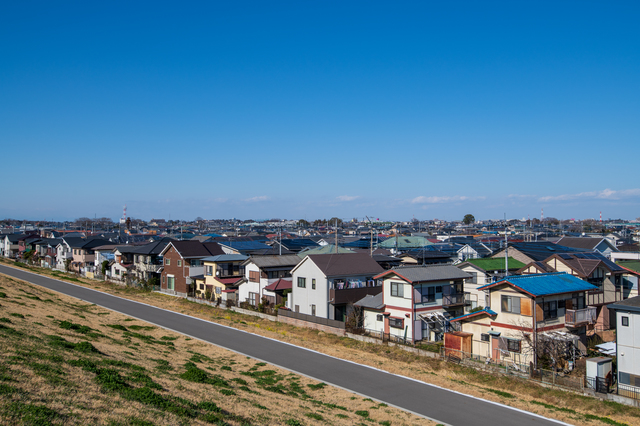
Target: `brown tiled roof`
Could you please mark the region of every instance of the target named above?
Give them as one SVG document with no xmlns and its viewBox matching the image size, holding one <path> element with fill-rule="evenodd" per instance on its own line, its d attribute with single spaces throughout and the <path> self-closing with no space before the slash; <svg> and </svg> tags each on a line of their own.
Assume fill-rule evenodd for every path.
<svg viewBox="0 0 640 426">
<path fill-rule="evenodd" d="M 346 254 L 330 254 L 308 255 L 309 259 L 313 261 L 326 276 L 355 275 L 375 275 L 385 271 L 374 259 L 367 254 L 361 253 L 348 253 Z"/>
</svg>

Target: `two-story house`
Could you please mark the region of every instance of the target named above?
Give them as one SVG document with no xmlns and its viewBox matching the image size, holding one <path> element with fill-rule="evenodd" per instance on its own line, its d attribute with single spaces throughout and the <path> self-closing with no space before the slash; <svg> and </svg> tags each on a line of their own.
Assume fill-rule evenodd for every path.
<svg viewBox="0 0 640 426">
<path fill-rule="evenodd" d="M 242 302 L 246 301 L 255 305 L 255 302 L 260 303 L 263 297 L 266 297 L 270 304 L 277 304 L 282 301 L 278 297 L 278 290 L 286 286 L 286 282 L 281 282 L 280 285 L 268 290 L 266 288 L 281 279 L 291 281 L 291 270 L 302 260 L 297 254 L 288 254 L 285 255 L 253 256 L 243 262 L 242 266 L 244 267 L 245 275 L 244 279 L 238 288 L 238 301 Z"/>
<path fill-rule="evenodd" d="M 372 258 L 366 253 L 351 253 L 349 254 L 323 254 L 306 256 L 291 270 L 292 280 L 292 291 L 288 299 L 288 307 L 296 312 L 340 321 L 344 321 L 348 313 L 348 306 L 369 294 L 375 295 L 382 291 L 380 283 L 372 277 L 383 272 L 383 268 Z"/>
<path fill-rule="evenodd" d="M 217 300 L 222 298 L 225 291 L 237 289 L 238 284 L 244 277 L 244 268 L 242 264 L 249 257 L 241 254 L 223 254 L 221 255 L 211 256 L 203 258 L 204 272 L 202 279 L 198 279 L 196 291 L 196 295 L 200 297 L 207 297 L 211 300 Z"/>
<path fill-rule="evenodd" d="M 609 309 L 616 313 L 616 345 L 618 394 L 634 398 L 640 393 L 640 296 L 637 296 L 609 305 Z"/>
<path fill-rule="evenodd" d="M 422 340 L 433 341 L 442 340 L 444 332 L 448 331 L 448 320 L 462 314 L 465 303 L 464 282 L 470 275 L 454 266 L 450 265 L 432 265 L 430 266 L 408 266 L 396 268 L 374 276 L 374 280 L 382 280 L 382 304 L 384 304 L 384 312 L 379 318 L 383 323 L 383 332 L 392 338 L 409 342 L 414 342 Z"/>
<path fill-rule="evenodd" d="M 164 264 L 161 273 L 161 291 L 170 294 L 186 297 L 189 295 L 195 296 L 195 284 L 193 281 L 193 277 L 204 275 L 204 266 L 202 259 L 206 257 L 220 255 L 225 253 L 218 243 L 212 242 L 208 242 L 202 243 L 195 240 L 189 240 L 185 241 L 170 241 L 160 254 L 163 258 Z"/>
<path fill-rule="evenodd" d="M 160 272 L 163 265 L 163 260 L 161 254 L 168 244 L 173 240 L 169 238 L 163 238 L 136 248 L 130 252 L 133 255 L 134 273 L 137 279 L 143 281 L 148 281 L 152 278 L 157 278 L 159 285 L 160 279 Z"/>
<path fill-rule="evenodd" d="M 478 307 L 483 307 L 487 306 L 486 296 L 485 292 L 479 291 L 478 288 L 490 283 L 497 281 L 507 275 L 507 269 L 509 275 L 514 275 L 521 268 L 526 265 L 510 257 L 506 260 L 503 258 L 492 258 L 470 259 L 456 266 L 463 271 L 469 274 L 470 278 L 465 281 L 465 292 L 468 293 L 468 304 L 464 307 L 467 311 L 472 310 Z"/>
<path fill-rule="evenodd" d="M 566 272 L 582 279 L 598 287 L 587 293 L 586 302 L 588 306 L 596 307 L 598 320 L 596 325 L 598 329 L 608 330 L 616 323 L 611 320 L 607 305 L 625 299 L 624 276 L 633 273 L 611 261 L 599 252 L 585 253 L 563 253 L 551 255 L 542 262 L 547 271 L 560 272 Z M 538 264 L 541 262 L 533 262 L 521 268 L 517 273 L 528 274 L 541 273 L 544 269 Z"/>
<path fill-rule="evenodd" d="M 537 361 L 536 353 L 541 356 L 542 342 L 560 338 L 567 342 L 567 351 L 577 345 L 577 353 L 584 349 L 586 326 L 595 322 L 595 309 L 586 306 L 586 293 L 596 288 L 593 285 L 579 278 L 566 273 L 552 273 L 548 274 L 516 275 L 506 277 L 499 281 L 478 288 L 489 293 L 489 304 L 483 310 L 462 315 L 450 321 L 461 324 L 461 331 L 474 334 L 470 350 L 473 354 L 491 358 L 496 361 L 507 359 L 517 364 L 526 364 Z"/>
</svg>

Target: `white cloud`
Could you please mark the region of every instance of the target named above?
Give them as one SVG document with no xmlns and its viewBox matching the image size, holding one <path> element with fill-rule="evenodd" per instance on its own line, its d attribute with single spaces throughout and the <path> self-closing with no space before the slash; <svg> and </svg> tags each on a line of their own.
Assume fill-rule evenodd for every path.
<svg viewBox="0 0 640 426">
<path fill-rule="evenodd" d="M 269 199 L 269 197 L 267 196 L 258 196 L 250 198 L 249 198 L 244 201 L 251 202 L 256 202 L 265 201 Z"/>
<path fill-rule="evenodd" d="M 352 201 L 357 199 L 361 197 L 359 196 L 355 196 L 341 195 L 343 196 L 338 196 L 337 199 L 341 201 Z"/>
<path fill-rule="evenodd" d="M 640 189 L 617 190 L 605 189 L 601 191 L 591 191 L 574 194 L 564 194 L 556 196 L 547 196 L 541 197 L 537 200 L 541 202 L 556 201 L 568 201 L 582 199 L 595 199 L 618 200 L 640 196 Z"/>
<path fill-rule="evenodd" d="M 481 200 L 486 198 L 483 196 L 478 197 L 456 196 L 433 196 L 429 197 L 423 196 L 418 196 L 411 200 L 411 204 L 437 204 L 459 202 L 464 201 L 468 201 Z"/>
<path fill-rule="evenodd" d="M 510 199 L 515 198 L 521 198 L 519 199 L 526 198 L 532 198 L 536 197 L 535 195 L 517 194 L 511 194 L 506 197 Z"/>
</svg>

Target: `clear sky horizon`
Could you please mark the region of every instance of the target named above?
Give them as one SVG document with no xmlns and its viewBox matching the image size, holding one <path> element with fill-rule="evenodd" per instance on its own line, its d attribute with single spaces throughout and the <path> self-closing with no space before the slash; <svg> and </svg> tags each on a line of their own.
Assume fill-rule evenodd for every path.
<svg viewBox="0 0 640 426">
<path fill-rule="evenodd" d="M 540 217 L 573 218 L 640 218 L 640 172 L 636 164 L 640 148 L 640 2 L 625 1 L 606 4 L 592 1 L 542 2 L 251 2 L 68 2 L 20 1 L 0 5 L 0 135 L 4 184 L 0 188 L 0 218 L 64 220 L 93 216 L 119 218 L 126 203 L 129 217 L 191 220 L 195 218 L 294 219 L 374 217 L 386 220 L 434 219 L 459 220 L 469 212 L 479 219 Z"/>
</svg>

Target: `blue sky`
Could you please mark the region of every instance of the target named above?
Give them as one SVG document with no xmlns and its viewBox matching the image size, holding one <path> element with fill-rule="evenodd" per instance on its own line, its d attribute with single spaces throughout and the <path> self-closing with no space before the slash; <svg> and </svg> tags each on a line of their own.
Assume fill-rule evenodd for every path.
<svg viewBox="0 0 640 426">
<path fill-rule="evenodd" d="M 65 220 L 85 216 L 120 218 L 125 203 L 130 216 L 144 219 L 279 218 L 377 217 L 390 220 L 429 219 L 460 219 L 468 212 L 480 219 L 538 217 L 543 207 L 546 217 L 569 218 L 635 218 L 640 216 L 640 26 L 640 4 L 636 2 L 476 2 L 128 2 L 19 2 L 4 2 L 0 7 L 0 135 L 4 184 L 0 188 L 0 217 Z"/>
</svg>

